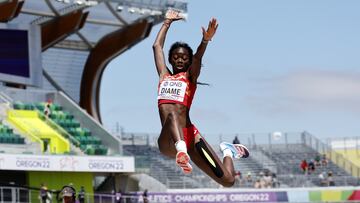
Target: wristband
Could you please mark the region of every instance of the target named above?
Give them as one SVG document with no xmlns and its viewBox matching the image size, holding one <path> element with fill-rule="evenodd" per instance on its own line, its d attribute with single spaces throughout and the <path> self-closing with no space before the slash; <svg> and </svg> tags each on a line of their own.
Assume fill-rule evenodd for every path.
<svg viewBox="0 0 360 203">
<path fill-rule="evenodd" d="M 210 41 L 208 40 L 204 40 L 203 38 L 202 43 L 206 44 Z"/>
</svg>

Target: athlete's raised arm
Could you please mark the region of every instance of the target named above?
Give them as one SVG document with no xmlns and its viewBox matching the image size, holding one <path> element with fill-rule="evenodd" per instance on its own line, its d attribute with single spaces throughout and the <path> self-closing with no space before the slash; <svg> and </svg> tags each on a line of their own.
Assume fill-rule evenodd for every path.
<svg viewBox="0 0 360 203">
<path fill-rule="evenodd" d="M 202 33 L 203 35 L 202 40 L 199 46 L 198 47 L 196 52 L 193 57 L 193 61 L 191 66 L 190 71 L 191 78 L 193 82 L 196 82 L 199 76 L 201 68 L 202 58 L 205 52 L 208 42 L 211 41 L 211 40 L 215 34 L 218 27 L 217 19 L 213 18 L 209 21 L 208 27 L 206 30 L 203 26 L 202 29 Z"/>
<path fill-rule="evenodd" d="M 170 10 L 169 9 L 166 14 L 164 23 L 162 25 L 159 32 L 158 33 L 155 41 L 153 45 L 153 49 L 155 62 L 157 70 L 158 73 L 160 77 L 166 73 L 168 73 L 168 70 L 166 66 L 164 54 L 163 49 L 164 44 L 167 32 L 172 22 L 183 18 L 178 11 Z"/>
</svg>

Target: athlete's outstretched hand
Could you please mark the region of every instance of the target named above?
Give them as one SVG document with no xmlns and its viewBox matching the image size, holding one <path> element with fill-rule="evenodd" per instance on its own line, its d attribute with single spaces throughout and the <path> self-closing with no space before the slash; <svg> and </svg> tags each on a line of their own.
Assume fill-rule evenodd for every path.
<svg viewBox="0 0 360 203">
<path fill-rule="evenodd" d="M 165 15 L 165 19 L 170 19 L 168 20 L 174 21 L 184 19 L 183 15 L 181 15 L 179 11 L 174 10 L 170 9 L 170 11 L 169 9 Z"/>
<path fill-rule="evenodd" d="M 203 40 L 207 41 L 211 41 L 212 37 L 214 36 L 218 27 L 218 24 L 216 19 L 214 18 L 212 18 L 209 22 L 207 30 L 206 31 L 204 27 L 202 27 L 203 36 Z"/>
</svg>

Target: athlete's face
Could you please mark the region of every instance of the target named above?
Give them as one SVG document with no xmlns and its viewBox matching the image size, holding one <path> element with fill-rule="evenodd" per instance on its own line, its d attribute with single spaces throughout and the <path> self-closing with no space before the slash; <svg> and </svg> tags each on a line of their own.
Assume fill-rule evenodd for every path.
<svg viewBox="0 0 360 203">
<path fill-rule="evenodd" d="M 190 63 L 190 56 L 188 50 L 182 47 L 179 47 L 172 52 L 171 59 L 170 61 L 173 68 L 173 72 L 175 73 L 182 72 L 188 71 L 187 70 L 191 64 Z"/>
</svg>

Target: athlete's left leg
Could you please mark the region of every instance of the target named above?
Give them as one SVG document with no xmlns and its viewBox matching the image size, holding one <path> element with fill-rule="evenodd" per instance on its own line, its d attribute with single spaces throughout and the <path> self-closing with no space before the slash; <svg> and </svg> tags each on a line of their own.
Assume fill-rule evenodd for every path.
<svg viewBox="0 0 360 203">
<path fill-rule="evenodd" d="M 226 187 L 230 187 L 234 184 L 235 180 L 235 172 L 233 162 L 234 155 L 230 154 L 224 156 L 222 163 L 219 158 L 212 148 L 198 132 L 195 136 L 194 144 L 188 151 L 192 161 L 202 170 L 213 179 L 220 184 Z M 248 156 L 248 151 L 245 146 L 244 148 Z"/>
</svg>

